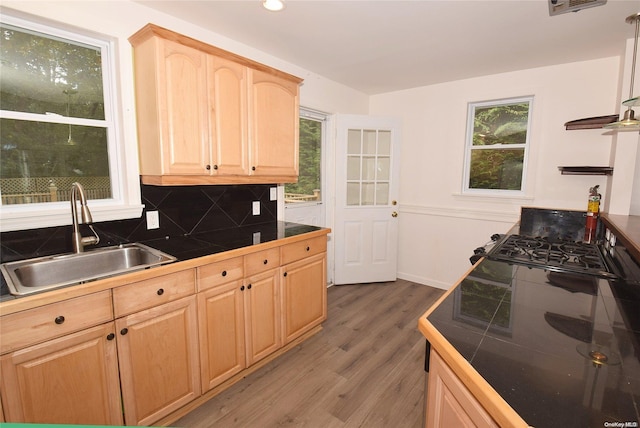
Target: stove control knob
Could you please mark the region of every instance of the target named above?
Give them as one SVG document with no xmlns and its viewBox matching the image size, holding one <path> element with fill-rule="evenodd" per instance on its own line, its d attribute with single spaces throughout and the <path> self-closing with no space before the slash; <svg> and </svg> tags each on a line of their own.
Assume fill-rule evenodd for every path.
<svg viewBox="0 0 640 428">
<path fill-rule="evenodd" d="M 484 254 L 485 252 L 485 248 L 483 247 L 479 247 L 474 250 L 474 254 Z"/>
<path fill-rule="evenodd" d="M 503 235 L 498 234 L 494 234 L 491 236 L 491 240 L 494 241 L 498 241 L 501 237 Z"/>
</svg>

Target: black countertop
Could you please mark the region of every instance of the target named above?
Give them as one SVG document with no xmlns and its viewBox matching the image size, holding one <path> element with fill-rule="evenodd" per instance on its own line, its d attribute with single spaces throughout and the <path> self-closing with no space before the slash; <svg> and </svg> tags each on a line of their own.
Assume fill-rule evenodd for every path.
<svg viewBox="0 0 640 428">
<path fill-rule="evenodd" d="M 299 235 L 323 229 L 320 227 L 288 222 L 276 221 L 261 224 L 224 229 L 197 234 L 176 236 L 166 236 L 165 238 L 141 241 L 144 244 L 173 256 L 177 259 L 175 263 L 209 255 L 246 247 Z M 4 277 L 0 274 L 0 301 L 19 297 L 10 295 Z M 105 241 L 101 246 L 117 245 L 124 242 L 113 242 Z M 92 247 L 86 250 L 90 251 Z"/>
<path fill-rule="evenodd" d="M 604 424 L 614 422 L 638 424 L 640 417 L 640 293 L 624 284 L 584 275 L 551 273 L 539 268 L 532 268 L 484 259 L 469 273 L 449 296 L 426 318 L 528 424 L 535 427 L 585 427 L 626 426 Z M 603 353 L 609 359 L 598 365 L 593 359 Z"/>
</svg>

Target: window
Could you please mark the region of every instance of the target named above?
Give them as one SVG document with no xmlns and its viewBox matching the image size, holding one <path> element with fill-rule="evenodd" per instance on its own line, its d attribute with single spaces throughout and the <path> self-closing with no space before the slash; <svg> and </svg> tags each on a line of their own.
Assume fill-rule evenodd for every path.
<svg viewBox="0 0 640 428">
<path fill-rule="evenodd" d="M 484 192 L 512 194 L 523 194 L 526 165 L 533 96 L 495 101 L 470 103 L 468 113 L 467 135 L 465 165 L 465 180 L 464 193 Z"/>
<path fill-rule="evenodd" d="M 70 223 L 68 203 L 71 183 L 75 181 L 82 183 L 97 212 L 109 206 L 121 206 L 130 202 L 131 196 L 124 186 L 126 182 L 119 154 L 120 137 L 118 130 L 115 87 L 114 44 L 112 40 L 89 34 L 79 34 L 33 21 L 3 14 L 0 24 L 0 185 L 3 231 Z M 56 219 L 50 217 L 56 210 L 67 217 Z M 30 220 L 29 224 L 20 223 L 25 214 Z M 36 218 L 40 216 L 50 218 L 39 222 Z M 140 205 L 138 188 L 136 205 Z M 116 218 L 128 217 L 122 212 Z"/>
<path fill-rule="evenodd" d="M 322 184 L 321 180 L 322 160 L 321 152 L 326 116 L 320 113 L 305 109 L 301 109 L 299 123 L 299 175 L 297 183 L 285 184 L 284 190 L 285 194 L 285 204 L 299 204 L 310 203 L 317 204 L 322 202 Z"/>
</svg>

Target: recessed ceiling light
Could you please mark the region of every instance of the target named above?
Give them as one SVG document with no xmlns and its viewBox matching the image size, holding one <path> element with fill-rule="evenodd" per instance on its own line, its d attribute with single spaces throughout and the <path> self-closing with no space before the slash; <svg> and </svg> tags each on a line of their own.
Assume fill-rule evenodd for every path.
<svg viewBox="0 0 640 428">
<path fill-rule="evenodd" d="M 270 11 L 279 11 L 283 9 L 284 5 L 283 1 L 279 0 L 263 0 L 263 7 Z"/>
</svg>

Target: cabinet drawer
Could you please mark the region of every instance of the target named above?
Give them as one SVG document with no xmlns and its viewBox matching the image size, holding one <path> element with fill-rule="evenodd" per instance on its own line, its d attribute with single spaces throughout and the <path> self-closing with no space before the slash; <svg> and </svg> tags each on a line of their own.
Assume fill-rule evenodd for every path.
<svg viewBox="0 0 640 428">
<path fill-rule="evenodd" d="M 0 320 L 0 335 L 2 339 L 0 345 L 0 352 L 4 353 L 38 343 L 113 320 L 113 310 L 110 289 L 92 294 L 4 316 Z"/>
<path fill-rule="evenodd" d="M 243 257 L 237 257 L 205 265 L 197 268 L 198 272 L 197 289 L 200 291 L 243 278 L 244 274 L 243 267 Z"/>
<path fill-rule="evenodd" d="M 278 267 L 280 263 L 280 248 L 273 248 L 271 249 L 265 250 L 246 255 L 244 260 L 245 264 L 245 276 L 248 276 Z"/>
<path fill-rule="evenodd" d="M 283 265 L 314 255 L 321 253 L 326 251 L 326 235 L 285 245 L 281 247 L 281 264 Z"/>
<path fill-rule="evenodd" d="M 114 314 L 116 318 L 165 303 L 172 301 L 194 294 L 195 290 L 195 269 L 187 270 L 134 283 L 128 285 L 113 289 Z"/>
</svg>

